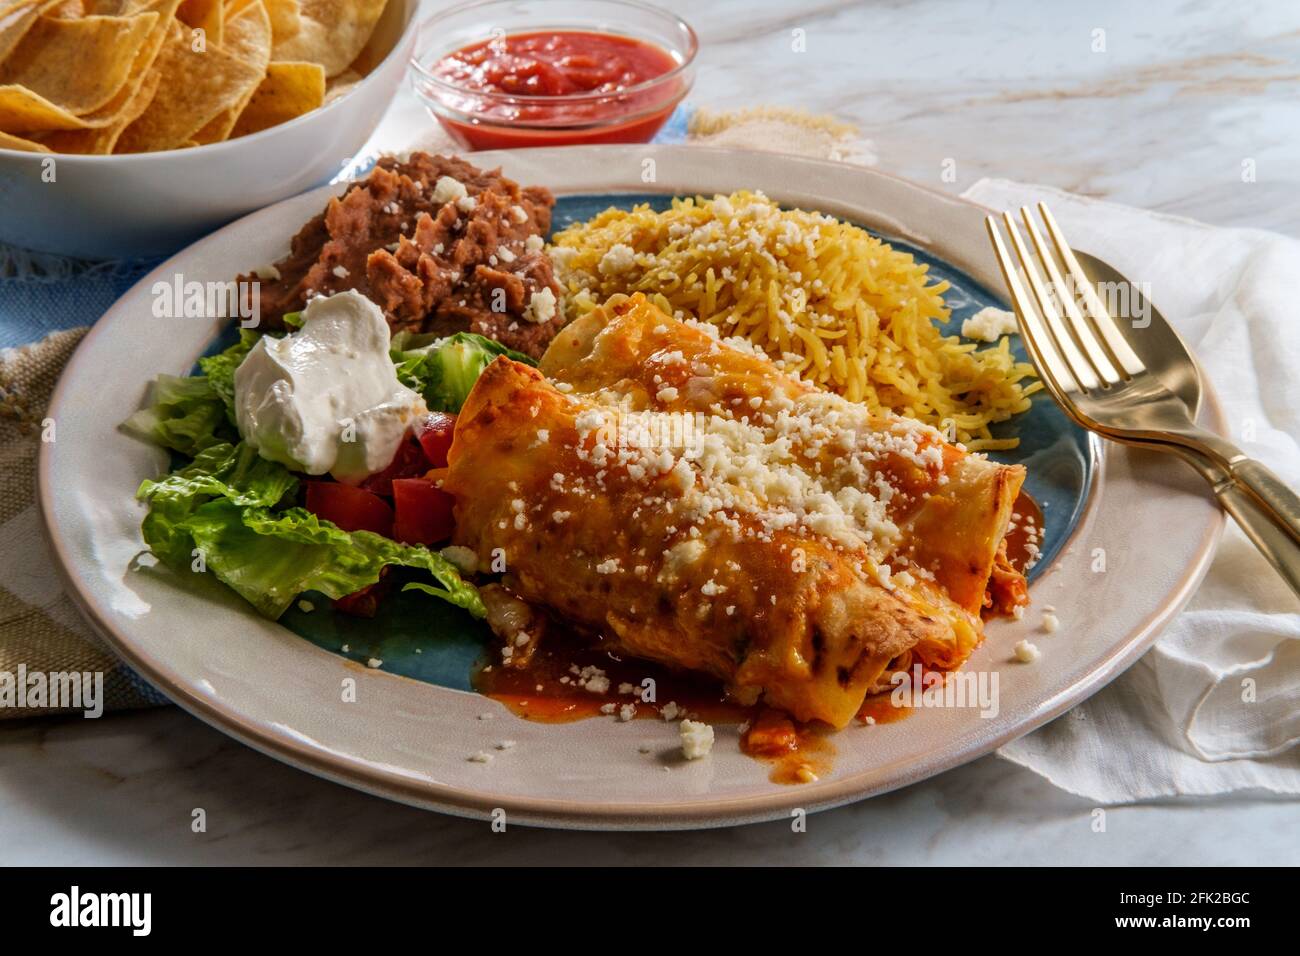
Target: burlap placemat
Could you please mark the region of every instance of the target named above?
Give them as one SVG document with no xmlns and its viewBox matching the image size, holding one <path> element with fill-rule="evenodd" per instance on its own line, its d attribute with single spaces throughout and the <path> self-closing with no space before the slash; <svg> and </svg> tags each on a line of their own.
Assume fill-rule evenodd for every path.
<svg viewBox="0 0 1300 956">
<path fill-rule="evenodd" d="M 46 702 L 53 674 L 102 674 L 103 711 L 158 705 L 167 701 L 125 666 L 89 628 L 63 589 L 49 553 L 35 500 L 36 468 L 46 410 L 58 376 L 87 330 L 83 327 L 53 333 L 35 344 L 0 352 L 0 720 L 45 714 L 83 712 L 85 708 L 30 706 L 40 683 L 46 686 Z M 27 683 L 27 688 L 19 694 L 17 683 Z"/>
</svg>

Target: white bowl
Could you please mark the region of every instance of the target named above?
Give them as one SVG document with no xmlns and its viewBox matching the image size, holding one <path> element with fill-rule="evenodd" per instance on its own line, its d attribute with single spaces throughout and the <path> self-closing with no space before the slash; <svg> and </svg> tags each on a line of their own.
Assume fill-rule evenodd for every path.
<svg viewBox="0 0 1300 956">
<path fill-rule="evenodd" d="M 246 136 L 205 146 L 159 152 L 103 156 L 48 154 L 0 149 L 0 194 L 5 208 L 0 218 L 0 242 L 38 251 L 88 258 L 135 258 L 168 254 L 242 215 L 327 182 L 345 168 L 378 125 L 405 73 L 415 44 L 417 0 L 390 0 L 367 46 L 377 64 L 361 82 L 336 101 L 286 123 Z M 53 159 L 53 182 L 44 172 Z"/>
</svg>

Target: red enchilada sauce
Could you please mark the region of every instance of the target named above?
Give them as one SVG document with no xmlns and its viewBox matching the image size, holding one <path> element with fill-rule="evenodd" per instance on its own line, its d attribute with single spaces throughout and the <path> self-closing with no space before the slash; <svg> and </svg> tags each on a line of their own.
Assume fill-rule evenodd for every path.
<svg viewBox="0 0 1300 956">
<path fill-rule="evenodd" d="M 548 629 L 527 667 L 506 667 L 498 660 L 474 674 L 473 685 L 477 691 L 498 701 L 522 718 L 550 724 L 618 713 L 626 705 L 633 705 L 635 718 L 663 719 L 666 708 L 673 714 L 718 723 L 741 723 L 752 710 L 725 700 L 721 685 L 707 676 L 678 671 L 651 662 L 626 658 L 601 648 L 600 642 L 585 638 L 558 625 Z M 609 685 L 583 685 L 580 681 L 586 667 L 598 668 Z M 642 697 L 646 680 L 653 681 L 654 700 L 647 702 Z"/>
<path fill-rule="evenodd" d="M 677 69 L 680 63 L 669 51 L 647 40 L 614 34 L 564 30 L 513 34 L 466 46 L 443 57 L 433 68 L 433 75 L 464 93 L 448 103 L 473 118 L 468 122 L 439 117 L 452 133 L 473 148 L 504 148 L 529 145 L 557 145 L 569 142 L 646 142 L 655 134 L 685 91 L 633 89 Z M 522 102 L 501 97 L 536 97 L 538 101 Z M 584 97 L 578 102 L 566 102 L 563 97 Z M 625 123 L 612 122 L 626 116 Z"/>
<path fill-rule="evenodd" d="M 779 711 L 763 707 L 746 707 L 727 700 L 719 683 L 704 676 L 680 672 L 651 662 L 622 658 L 570 632 L 549 631 L 526 668 L 504 667 L 499 660 L 477 672 L 472 683 L 477 691 L 503 704 L 520 718 L 546 723 L 563 723 L 599 716 L 615 716 L 627 705 L 633 705 L 632 719 L 678 719 L 688 717 L 714 724 L 741 725 L 741 751 L 772 766 L 769 778 L 776 783 L 795 784 L 816 781 L 831 772 L 835 750 L 828 736 L 829 726 L 798 723 Z M 577 683 L 585 667 L 599 667 L 609 688 L 596 692 Z M 641 697 L 647 679 L 654 681 L 654 702 L 647 702 Z M 893 708 L 901 716 L 907 711 Z"/>
<path fill-rule="evenodd" d="M 1004 539 L 1010 564 L 1017 570 L 1026 574 L 1037 560 L 1043 536 L 1044 524 L 1044 516 L 1039 506 L 1029 494 L 1022 490 L 1013 505 L 1011 525 Z"/>
</svg>

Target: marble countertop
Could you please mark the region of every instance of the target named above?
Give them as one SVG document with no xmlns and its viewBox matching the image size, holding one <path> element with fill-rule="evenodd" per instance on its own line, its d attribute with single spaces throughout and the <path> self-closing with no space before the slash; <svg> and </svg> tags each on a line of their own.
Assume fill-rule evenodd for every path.
<svg viewBox="0 0 1300 956">
<path fill-rule="evenodd" d="M 800 107 L 855 122 L 873 142 L 879 167 L 958 193 L 986 175 L 1035 182 L 1220 224 L 1256 226 L 1300 236 L 1300 67 L 1300 9 L 1288 3 L 1242 6 L 1225 0 L 1159 4 L 1096 3 L 1071 9 L 1029 2 L 797 3 L 786 0 L 714 0 L 689 11 L 703 47 L 693 104 L 722 109 L 765 103 Z M 810 818 L 803 835 L 783 823 L 678 834 L 581 834 L 513 828 L 497 835 L 484 825 L 399 806 L 311 777 L 237 744 L 173 707 L 97 720 L 49 720 L 0 725 L 0 863 L 91 864 L 186 863 L 265 864 L 559 863 L 654 864 L 726 863 L 859 864 L 1264 864 L 1289 862 L 1300 839 L 1300 815 L 1293 801 L 1239 798 L 1108 808 L 1106 833 L 1092 831 L 1092 805 L 997 757 L 986 758 L 901 791 Z M 429 120 L 405 89 L 375 138 L 378 147 L 409 142 Z M 207 832 L 193 833 L 190 823 L 196 808 L 206 811 Z M 806 51 L 791 48 L 800 30 Z"/>
</svg>

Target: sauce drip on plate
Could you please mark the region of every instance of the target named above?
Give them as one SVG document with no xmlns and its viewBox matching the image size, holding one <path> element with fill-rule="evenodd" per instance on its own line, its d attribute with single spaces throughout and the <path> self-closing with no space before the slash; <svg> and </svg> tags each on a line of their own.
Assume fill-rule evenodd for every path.
<svg viewBox="0 0 1300 956">
<path fill-rule="evenodd" d="M 773 783 L 792 784 L 811 783 L 830 773 L 833 767 L 834 747 L 827 735 L 829 728 L 824 725 L 817 726 L 798 723 L 780 711 L 764 708 L 758 712 L 742 736 L 741 745 L 742 751 L 752 757 L 770 763 L 772 768 L 769 778 Z"/>
<path fill-rule="evenodd" d="M 500 702 L 521 718 L 542 722 L 561 723 L 597 716 L 618 715 L 627 704 L 635 709 L 627 712 L 634 718 L 664 718 L 666 714 L 691 717 L 713 723 L 741 723 L 752 710 L 726 700 L 721 685 L 708 677 L 676 671 L 655 663 L 622 657 L 609 649 L 598 639 L 589 639 L 554 625 L 547 632 L 526 668 L 505 667 L 498 661 L 478 671 L 473 680 L 474 689 Z M 582 675 L 590 667 L 602 672 L 594 681 Z M 645 700 L 652 689 L 653 700 Z"/>
<path fill-rule="evenodd" d="M 1039 506 L 1027 492 L 1021 490 L 1013 507 L 1011 525 L 1005 537 L 1008 558 L 1014 568 L 1027 574 L 1039 557 L 1044 527 L 1044 516 Z"/>
</svg>

